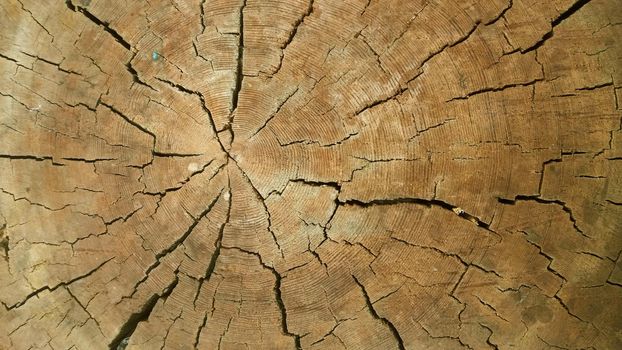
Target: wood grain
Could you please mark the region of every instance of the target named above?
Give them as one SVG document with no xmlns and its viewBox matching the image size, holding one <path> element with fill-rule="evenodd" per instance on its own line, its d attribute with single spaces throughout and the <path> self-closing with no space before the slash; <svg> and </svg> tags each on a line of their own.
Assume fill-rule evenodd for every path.
<svg viewBox="0 0 622 350">
<path fill-rule="evenodd" d="M 622 349 L 622 19 L 621 0 L 139 0 L 1 0 L 0 7 L 0 346 L 10 349 Z"/>
</svg>

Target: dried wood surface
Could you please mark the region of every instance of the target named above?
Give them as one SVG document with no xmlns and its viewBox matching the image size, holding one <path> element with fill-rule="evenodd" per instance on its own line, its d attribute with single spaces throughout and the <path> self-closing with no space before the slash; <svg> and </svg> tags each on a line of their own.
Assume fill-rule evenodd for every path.
<svg viewBox="0 0 622 350">
<path fill-rule="evenodd" d="M 0 335 L 0 348 L 13 349 L 582 349 L 622 349 L 622 3 L 618 0 L 127 0 L 1 0 L 0 5 Z"/>
</svg>

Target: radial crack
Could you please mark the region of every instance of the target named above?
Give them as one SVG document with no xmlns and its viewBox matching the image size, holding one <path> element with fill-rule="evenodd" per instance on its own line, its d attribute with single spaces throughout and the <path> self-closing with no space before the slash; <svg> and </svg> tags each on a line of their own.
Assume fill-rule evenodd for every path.
<svg viewBox="0 0 622 350">
<path fill-rule="evenodd" d="M 394 337 L 398 345 L 399 349 L 404 350 L 406 349 L 403 340 L 394 324 L 384 317 L 380 317 L 374 308 L 369 296 L 363 284 L 353 275 L 351 276 L 355 282 L 360 288 L 367 305 L 368 310 L 374 319 L 380 320 L 383 324 L 387 327 Z"/>
<path fill-rule="evenodd" d="M 232 106 L 230 112 L 233 113 L 236 109 L 237 111 L 239 95 L 242 86 L 244 75 L 243 67 L 244 53 L 244 9 L 245 9 L 247 0 L 243 0 L 239 13 L 239 33 L 238 52 L 236 74 L 236 80 L 232 98 Z M 230 125 L 232 121 L 230 118 Z"/>
<path fill-rule="evenodd" d="M 275 301 L 279 309 L 281 314 L 282 328 L 282 332 L 286 335 L 294 338 L 296 349 L 301 350 L 302 348 L 300 340 L 301 336 L 296 334 L 289 331 L 287 323 L 287 314 L 285 305 L 282 299 L 282 290 L 281 292 L 282 279 L 283 277 L 277 272 L 275 268 L 264 263 L 259 253 L 253 252 L 237 247 L 224 247 L 224 248 L 236 250 L 246 254 L 255 256 L 258 260 L 261 266 L 271 272 L 275 278 L 275 282 L 273 290 L 275 297 Z"/>
<path fill-rule="evenodd" d="M 74 12 L 78 12 L 84 15 L 88 19 L 97 25 L 100 26 L 109 34 L 121 45 L 126 49 L 131 51 L 131 44 L 126 40 L 114 29 L 110 27 L 110 23 L 99 19 L 85 8 L 81 7 L 76 7 L 70 0 L 66 0 L 65 3 L 70 10 Z"/>
<path fill-rule="evenodd" d="M 366 105 L 353 113 L 357 116 L 369 109 L 371 109 L 377 106 L 395 99 L 410 89 L 408 85 L 422 75 L 423 73 L 422 69 L 429 61 L 449 48 L 454 47 L 467 40 L 478 28 L 481 22 L 477 21 L 471 29 L 466 34 L 455 41 L 444 45 L 438 50 L 431 53 L 419 64 L 417 69 L 419 72 L 409 79 L 394 91 L 391 95 L 374 101 Z"/>
<path fill-rule="evenodd" d="M 156 77 L 156 79 L 170 86 L 183 93 L 187 94 L 196 95 L 199 99 L 201 103 L 201 107 L 208 117 L 210 124 L 211 128 L 215 138 L 218 142 L 222 151 L 229 156 L 227 149 L 219 138 L 215 123 L 211 112 L 207 105 L 204 95 L 201 92 L 189 89 L 181 85 L 168 80 Z"/>
<path fill-rule="evenodd" d="M 274 72 L 270 75 L 274 75 L 278 73 L 282 67 L 283 59 L 284 59 L 285 51 L 292 42 L 300 26 L 305 20 L 308 17 L 313 13 L 314 0 L 310 0 L 308 6 L 306 10 L 302 15 L 294 24 L 292 29 L 289 33 L 287 40 L 280 46 L 280 50 L 281 50 L 279 63 Z"/>
<path fill-rule="evenodd" d="M 218 236 L 214 244 L 214 251 L 212 255 L 204 276 L 200 280 L 199 286 L 197 288 L 197 293 L 193 301 L 193 305 L 196 309 L 196 302 L 200 293 L 201 288 L 205 281 L 209 282 L 214 272 L 220 254 L 224 232 L 225 227 L 230 220 L 230 216 L 232 204 L 232 201 L 229 196 L 227 213 L 226 218 L 222 225 L 220 226 Z M 230 195 L 230 183 L 229 188 L 227 193 Z"/>
<path fill-rule="evenodd" d="M 188 227 L 184 233 L 180 236 L 169 246 L 163 249 L 155 255 L 155 261 L 149 266 L 147 268 L 143 277 L 136 284 L 132 293 L 128 296 L 123 296 L 117 304 L 125 299 L 132 298 L 137 291 L 139 286 L 146 281 L 149 277 L 151 272 L 161 264 L 161 259 L 177 249 L 177 247 L 181 245 L 193 231 L 194 229 L 205 216 L 209 213 L 220 197 L 224 191 L 221 191 L 218 195 L 207 207 L 200 215 L 195 218 L 192 224 Z"/>
<path fill-rule="evenodd" d="M 113 106 L 104 102 L 100 103 L 109 109 L 116 115 L 120 117 L 126 121 L 128 123 L 136 128 L 140 131 L 149 135 L 153 140 L 153 148 L 155 148 L 156 140 L 156 135 L 152 132 L 143 126 L 139 124 L 124 114 Z"/>
<path fill-rule="evenodd" d="M 592 0 L 580 0 L 575 2 L 572 6 L 558 16 L 558 17 L 551 21 L 551 28 L 548 32 L 543 35 L 541 39 L 531 46 L 521 51 L 524 54 L 537 49 L 541 47 L 546 41 L 553 37 L 555 27 L 557 26 L 574 14 L 591 1 Z"/>
<path fill-rule="evenodd" d="M 284 253 L 273 230 L 272 231 L 272 226 L 271 215 L 266 204 L 265 205 L 265 200 L 259 191 L 254 185 L 246 173 L 239 165 L 235 159 L 231 158 L 236 166 L 240 171 L 243 176 L 255 193 L 257 198 L 261 203 L 266 213 L 268 225 L 267 229 L 270 233 L 279 251 L 282 258 L 284 258 Z"/>
<path fill-rule="evenodd" d="M 45 290 L 47 290 L 51 292 L 62 286 L 67 286 L 79 280 L 86 278 L 90 276 L 106 264 L 114 259 L 114 257 L 111 257 L 101 263 L 94 268 L 84 274 L 80 275 L 65 282 L 61 282 L 56 285 L 51 287 L 47 285 L 38 289 L 37 289 L 24 298 L 23 300 L 7 308 L 12 309 L 18 308 L 23 305 L 29 300 L 33 297 L 37 296 L 40 293 Z"/>
<path fill-rule="evenodd" d="M 280 112 L 282 108 L 289 100 L 293 95 L 295 95 L 299 88 L 297 87 L 294 91 L 287 96 L 277 107 L 276 109 L 264 122 L 249 138 L 250 139 L 257 135 L 260 131 L 262 131 L 273 118 Z"/>
<path fill-rule="evenodd" d="M 158 301 L 163 298 L 167 298 L 172 293 L 178 282 L 177 276 L 165 289 L 162 294 L 153 294 L 141 308 L 138 312 L 133 313 L 119 329 L 118 333 L 112 340 L 109 345 L 110 350 L 123 350 L 127 347 L 129 340 L 135 331 L 139 323 L 148 320 Z"/>
</svg>

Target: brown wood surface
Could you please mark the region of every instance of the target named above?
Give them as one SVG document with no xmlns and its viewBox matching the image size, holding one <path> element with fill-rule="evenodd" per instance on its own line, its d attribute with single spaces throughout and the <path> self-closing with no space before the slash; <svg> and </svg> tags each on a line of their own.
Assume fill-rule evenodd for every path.
<svg viewBox="0 0 622 350">
<path fill-rule="evenodd" d="M 0 303 L 0 349 L 622 349 L 622 1 L 612 0 L 0 0 Z"/>
</svg>

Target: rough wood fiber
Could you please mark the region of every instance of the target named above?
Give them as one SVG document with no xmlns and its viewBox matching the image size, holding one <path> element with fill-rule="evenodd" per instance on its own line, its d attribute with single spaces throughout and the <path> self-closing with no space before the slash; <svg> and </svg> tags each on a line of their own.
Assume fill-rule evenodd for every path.
<svg viewBox="0 0 622 350">
<path fill-rule="evenodd" d="M 622 13 L 620 0 L 344 0 L 170 0 L 130 1 L 80 0 L 1 0 L 0 5 L 0 237 L 0 349 L 479 349 L 622 348 L 622 105 Z"/>
</svg>

